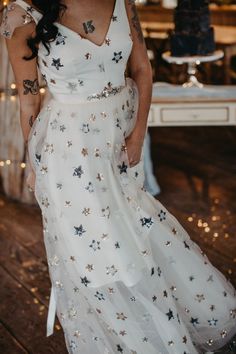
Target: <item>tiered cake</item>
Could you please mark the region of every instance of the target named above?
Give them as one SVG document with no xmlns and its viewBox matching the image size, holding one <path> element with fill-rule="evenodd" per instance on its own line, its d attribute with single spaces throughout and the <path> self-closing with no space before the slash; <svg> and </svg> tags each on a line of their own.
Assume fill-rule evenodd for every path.
<svg viewBox="0 0 236 354">
<path fill-rule="evenodd" d="M 171 43 L 171 52 L 172 56 L 179 56 L 208 55 L 215 51 L 214 30 L 210 25 L 210 21 L 209 0 L 178 0 L 178 5 L 175 10 L 174 15 L 175 30 L 173 32 L 170 37 Z"/>
</svg>

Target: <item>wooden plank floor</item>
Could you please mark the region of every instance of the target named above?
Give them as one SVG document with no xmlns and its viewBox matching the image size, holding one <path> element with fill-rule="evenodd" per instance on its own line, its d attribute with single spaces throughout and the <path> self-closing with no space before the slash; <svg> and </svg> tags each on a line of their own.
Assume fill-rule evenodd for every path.
<svg viewBox="0 0 236 354">
<path fill-rule="evenodd" d="M 161 193 L 158 198 L 177 218 L 188 231 L 192 239 L 198 243 L 214 265 L 224 273 L 236 287 L 236 157 L 236 129 L 223 127 L 179 128 L 150 128 L 152 139 L 152 150 L 155 172 L 161 187 Z M 55 334 L 46 338 L 46 320 L 48 305 L 50 285 L 42 231 L 40 211 L 37 207 L 27 206 L 7 199 L 4 195 L 0 193 L 0 274 L 2 281 L 0 293 L 0 352 L 6 354 L 23 354 L 27 353 L 38 354 L 67 354 L 63 334 L 58 322 Z"/>
</svg>

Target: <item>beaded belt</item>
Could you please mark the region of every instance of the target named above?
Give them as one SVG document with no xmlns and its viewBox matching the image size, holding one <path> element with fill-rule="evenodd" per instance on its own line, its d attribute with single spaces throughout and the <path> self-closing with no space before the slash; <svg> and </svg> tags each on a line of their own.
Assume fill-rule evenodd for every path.
<svg viewBox="0 0 236 354">
<path fill-rule="evenodd" d="M 108 83 L 108 86 L 104 87 L 104 89 L 99 93 L 93 94 L 87 97 L 87 100 L 91 101 L 91 100 L 95 99 L 99 99 L 106 98 L 112 95 L 116 95 L 116 94 L 121 92 L 125 87 L 126 86 L 122 86 L 112 87 L 112 84 L 110 83 Z"/>
</svg>

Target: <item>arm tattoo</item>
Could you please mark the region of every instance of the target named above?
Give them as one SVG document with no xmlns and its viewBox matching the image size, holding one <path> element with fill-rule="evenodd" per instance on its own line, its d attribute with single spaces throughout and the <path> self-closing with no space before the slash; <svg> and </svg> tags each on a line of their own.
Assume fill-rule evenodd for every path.
<svg viewBox="0 0 236 354">
<path fill-rule="evenodd" d="M 83 23 L 84 30 L 86 34 L 91 33 L 93 33 L 95 30 L 95 26 L 93 24 L 93 20 L 88 21 Z"/>
<path fill-rule="evenodd" d="M 32 127 L 34 122 L 33 117 L 32 115 L 29 119 L 29 126 Z"/>
<path fill-rule="evenodd" d="M 138 16 L 137 10 L 135 4 L 135 0 L 128 0 L 128 4 L 131 6 L 131 10 L 133 15 L 131 19 L 132 24 L 137 33 L 140 43 L 143 43 L 144 41 L 143 35 L 140 23 Z"/>
<path fill-rule="evenodd" d="M 33 81 L 26 79 L 27 80 L 23 80 L 24 94 L 24 95 L 28 95 L 30 93 L 33 95 L 37 95 L 39 92 L 39 84 L 38 79 L 33 80 Z"/>
</svg>

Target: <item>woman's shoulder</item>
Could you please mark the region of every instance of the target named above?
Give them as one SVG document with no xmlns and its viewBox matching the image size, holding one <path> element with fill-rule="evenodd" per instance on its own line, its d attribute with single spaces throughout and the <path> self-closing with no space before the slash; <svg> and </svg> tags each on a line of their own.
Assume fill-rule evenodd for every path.
<svg viewBox="0 0 236 354">
<path fill-rule="evenodd" d="M 31 2 L 27 1 L 22 2 L 23 6 L 22 5 L 20 1 L 12 1 L 4 8 L 2 20 L 0 27 L 0 34 L 7 38 L 11 38 L 16 28 L 23 26 L 34 21 L 35 23 L 35 17 L 33 13 L 35 10 L 31 6 Z"/>
</svg>

